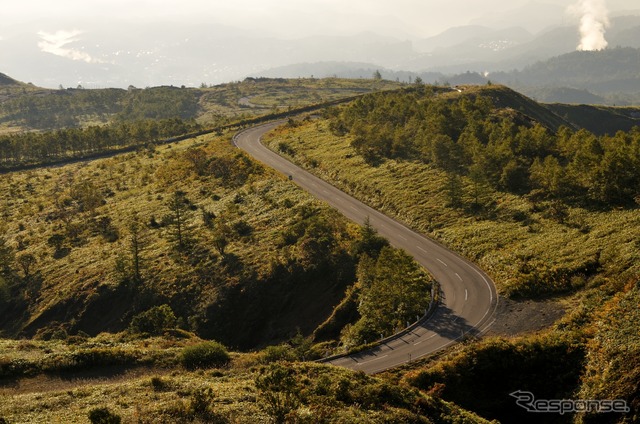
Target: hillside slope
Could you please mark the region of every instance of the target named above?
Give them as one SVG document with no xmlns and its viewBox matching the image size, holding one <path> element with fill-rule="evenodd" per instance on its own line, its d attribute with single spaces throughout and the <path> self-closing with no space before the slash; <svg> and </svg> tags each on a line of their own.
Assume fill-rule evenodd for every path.
<svg viewBox="0 0 640 424">
<path fill-rule="evenodd" d="M 150 119 L 180 118 L 184 120 L 196 119 L 199 123 L 213 126 L 254 116 L 264 115 L 282 109 L 305 106 L 348 97 L 367 92 L 397 88 L 402 84 L 388 81 L 374 81 L 370 79 L 351 80 L 332 78 L 321 79 L 303 78 L 288 80 L 277 78 L 248 78 L 243 81 L 195 88 L 164 86 L 141 89 L 130 87 L 126 89 L 84 89 L 80 87 L 55 90 L 38 88 L 28 84 L 20 83 L 5 75 L 2 79 L 7 85 L 0 84 L 0 130 L 44 130 Z"/>
<path fill-rule="evenodd" d="M 563 125 L 574 130 L 583 129 L 598 135 L 608 134 L 613 135 L 618 131 L 630 131 L 633 127 L 640 126 L 640 107 L 620 107 L 597 105 L 550 103 L 541 103 L 510 88 L 498 85 L 464 85 L 456 88 L 463 90 L 458 94 L 452 93 L 451 97 L 468 96 L 474 98 L 481 96 L 491 99 L 495 106 L 502 109 L 511 109 L 520 113 L 530 122 L 536 122 L 555 132 Z M 521 120 L 516 122 L 525 123 Z"/>
<path fill-rule="evenodd" d="M 54 331 L 94 333 L 125 330 L 135 315 L 164 304 L 169 305 L 182 326 L 235 347 L 247 348 L 292 337 L 298 330 L 308 335 L 329 316 L 334 305 L 340 303 L 346 287 L 354 282 L 356 259 L 349 246 L 358 240 L 358 232 L 347 225 L 343 218 L 237 152 L 226 137 L 208 136 L 168 146 L 91 162 L 3 175 L 0 179 L 4 219 L 0 229 L 2 278 L 0 282 L 0 326 L 6 336 L 49 338 Z M 323 241 L 310 243 L 310 238 Z"/>
<path fill-rule="evenodd" d="M 3 73 L 0 73 L 0 86 L 18 86 L 23 85 L 17 81 Z"/>
<path fill-rule="evenodd" d="M 247 354 L 230 353 L 223 364 L 193 368 L 184 366 L 184 353 L 203 345 L 203 341 L 196 338 L 172 338 L 167 336 L 144 340 L 123 341 L 117 337 L 103 335 L 99 338 L 50 342 L 0 341 L 0 349 L 6 355 L 0 364 L 16 364 L 48 367 L 50 374 L 8 378 L 0 366 L 0 420 L 13 423 L 88 422 L 90 414 L 106 416 L 126 422 L 147 423 L 270 423 L 275 422 L 348 423 L 489 423 L 476 415 L 440 398 L 423 393 L 408 385 L 339 368 L 310 363 L 299 363 L 276 357 L 269 351 Z"/>
<path fill-rule="evenodd" d="M 564 54 L 534 63 L 519 70 L 492 73 L 490 79 L 530 93 L 539 93 L 544 94 L 544 89 L 567 88 L 578 90 L 585 90 L 601 97 L 609 104 L 638 104 L 640 97 L 640 78 L 637 71 L 640 61 L 640 51 L 637 46 L 608 48 L 601 51 L 576 51 Z"/>
<path fill-rule="evenodd" d="M 630 308 L 637 299 L 637 283 L 640 276 L 640 215 L 637 210 L 640 191 L 640 134 L 637 130 L 599 137 L 582 130 L 561 129 L 552 133 L 555 117 L 534 106 L 534 102 L 500 87 L 461 87 L 451 90 L 416 90 L 370 95 L 327 113 L 325 118 L 279 129 L 264 140 L 274 150 L 363 201 L 471 258 L 491 275 L 503 296 L 510 297 L 509 310 L 527 308 L 523 299 L 556 300 L 567 313 L 549 328 L 514 339 L 491 339 L 458 346 L 452 356 L 426 360 L 406 379 L 424 390 L 460 404 L 487 418 L 509 419 L 511 412 L 522 413 L 508 393 L 527 389 L 535 392 L 536 398 L 625 399 L 631 412 L 606 417 L 606 422 L 634 422 L 637 416 L 637 342 L 638 325 Z M 613 171 L 597 185 L 609 183 L 621 175 L 636 175 L 620 186 L 626 189 L 625 199 L 608 197 L 614 188 L 601 192 L 605 197 L 595 201 L 596 186 L 584 193 L 575 183 L 606 174 L 605 168 Z M 582 422 L 580 417 L 549 415 L 548 422 Z M 541 417 L 521 414 L 522 422 L 537 422 Z M 601 422 L 603 415 L 587 416 L 584 422 Z M 529 188 L 526 182 L 530 177 L 542 179 Z M 504 186 L 510 175 L 521 177 Z M 494 102 L 483 102 L 484 91 Z M 500 162 L 506 166 L 501 171 L 494 168 Z M 549 360 L 563 364 L 559 370 Z M 545 124 L 531 118 L 535 113 Z M 516 326 L 513 315 L 509 324 Z M 404 370 L 393 374 L 402 377 Z"/>
</svg>

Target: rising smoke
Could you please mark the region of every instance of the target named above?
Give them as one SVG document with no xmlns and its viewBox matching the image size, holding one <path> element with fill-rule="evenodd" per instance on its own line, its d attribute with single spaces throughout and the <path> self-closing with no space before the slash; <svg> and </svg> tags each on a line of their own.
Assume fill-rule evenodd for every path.
<svg viewBox="0 0 640 424">
<path fill-rule="evenodd" d="M 580 24 L 579 29 L 581 37 L 580 43 L 577 47 L 577 50 L 601 50 L 607 47 L 608 43 L 605 38 L 606 29 L 609 25 L 608 11 L 604 0 L 580 0 L 569 8 L 570 12 L 580 17 Z"/>
</svg>

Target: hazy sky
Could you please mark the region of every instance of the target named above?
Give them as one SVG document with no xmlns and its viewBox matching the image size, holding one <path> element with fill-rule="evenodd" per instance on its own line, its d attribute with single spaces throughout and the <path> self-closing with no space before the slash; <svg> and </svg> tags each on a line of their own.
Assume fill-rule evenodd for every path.
<svg viewBox="0 0 640 424">
<path fill-rule="evenodd" d="M 154 21 L 167 19 L 182 21 L 215 22 L 243 28 L 266 30 L 277 36 L 290 37 L 332 33 L 337 34 L 350 34 L 366 30 L 372 30 L 377 32 L 402 34 L 408 37 L 424 37 L 436 34 L 449 27 L 465 25 L 472 19 L 503 12 L 522 5 L 532 0 L 312 0 L 54 0 L 24 0 L 5 2 L 2 8 L 2 19 L 6 22 L 16 23 L 33 20 L 46 20 L 49 26 L 55 26 L 56 21 L 73 22 L 78 26 L 88 19 L 98 19 L 106 21 L 117 19 Z M 639 8 L 637 0 L 607 0 L 607 6 L 610 10 L 631 9 Z M 551 3 L 566 7 L 579 0 L 538 0 L 539 3 Z M 565 18 L 553 15 L 549 20 L 553 23 Z"/>
<path fill-rule="evenodd" d="M 436 35 L 451 27 L 478 24 L 498 29 L 521 27 L 533 34 L 553 26 L 575 26 L 576 36 L 580 30 L 579 49 L 597 50 L 607 46 L 608 16 L 613 17 L 620 11 L 640 10 L 640 0 L 1 0 L 3 4 L 0 13 L 0 71 L 19 79 L 48 87 L 84 85 L 95 86 L 114 86 L 142 85 L 216 83 L 239 79 L 276 67 L 300 62 L 339 61 L 365 62 L 396 69 L 422 71 L 435 66 L 430 61 L 414 62 L 422 39 Z M 354 36 L 366 31 L 394 38 L 390 41 L 371 36 L 298 40 L 305 37 L 319 35 Z M 571 5 L 576 13 L 568 13 Z"/>
</svg>

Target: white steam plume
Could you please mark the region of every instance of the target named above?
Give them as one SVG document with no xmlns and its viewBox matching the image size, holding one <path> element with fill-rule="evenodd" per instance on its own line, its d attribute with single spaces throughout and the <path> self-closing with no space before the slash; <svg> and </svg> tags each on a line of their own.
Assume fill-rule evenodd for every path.
<svg viewBox="0 0 640 424">
<path fill-rule="evenodd" d="M 580 43 L 577 47 L 577 50 L 601 50 L 607 47 L 608 43 L 604 37 L 606 30 L 609 26 L 608 11 L 604 0 L 579 0 L 577 3 L 569 7 L 569 11 L 580 18 L 580 24 L 579 29 L 581 37 Z"/>
</svg>

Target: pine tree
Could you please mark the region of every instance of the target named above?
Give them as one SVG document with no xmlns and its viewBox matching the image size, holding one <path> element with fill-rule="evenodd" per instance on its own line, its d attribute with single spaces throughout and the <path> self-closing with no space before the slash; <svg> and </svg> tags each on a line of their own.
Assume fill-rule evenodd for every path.
<svg viewBox="0 0 640 424">
<path fill-rule="evenodd" d="M 166 219 L 171 228 L 171 235 L 177 249 L 181 251 L 186 250 L 190 243 L 190 230 L 187 223 L 188 216 L 190 212 L 188 205 L 188 201 L 184 192 L 180 191 L 176 191 L 170 199 L 167 205 L 170 212 Z"/>
</svg>

